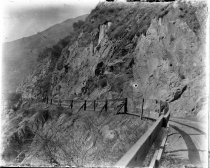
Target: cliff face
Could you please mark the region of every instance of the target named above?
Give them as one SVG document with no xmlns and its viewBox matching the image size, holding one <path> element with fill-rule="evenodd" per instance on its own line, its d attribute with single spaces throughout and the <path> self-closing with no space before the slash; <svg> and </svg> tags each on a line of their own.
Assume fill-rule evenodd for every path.
<svg viewBox="0 0 210 168">
<path fill-rule="evenodd" d="M 143 97 L 145 99 L 144 108 L 144 113 L 157 110 L 156 100 L 168 101 L 172 116 L 197 118 L 202 119 L 208 115 L 202 110 L 206 103 L 205 88 L 205 25 L 207 9 L 205 3 L 194 3 L 177 1 L 170 3 L 100 3 L 91 13 L 84 22 L 78 22 L 73 34 L 44 52 L 36 65 L 36 70 L 18 87 L 17 91 L 22 92 L 24 98 L 35 98 L 50 97 L 62 99 L 105 99 L 128 97 L 128 112 L 140 114 Z M 16 160 L 22 164 L 28 164 L 34 166 L 45 165 L 50 166 L 54 165 L 83 166 L 109 166 L 114 164 L 147 129 L 151 123 L 132 115 L 115 115 L 115 111 L 110 110 L 100 113 L 93 111 L 82 111 L 76 114 L 72 110 L 43 103 L 22 102 L 22 107 L 10 112 L 8 132 L 5 136 L 7 140 L 5 144 L 4 158 L 10 160 Z"/>
<path fill-rule="evenodd" d="M 206 8 L 204 3 L 195 4 L 178 1 L 171 3 L 116 3 L 115 5 L 107 3 L 100 3 L 91 13 L 85 21 L 85 26 L 80 30 L 76 39 L 73 43 L 69 43 L 62 51 L 57 61 L 51 71 L 45 71 L 52 62 L 50 57 L 45 58 L 36 72 L 32 75 L 30 80 L 18 89 L 33 97 L 40 90 L 37 86 L 35 81 L 40 78 L 49 82 L 47 89 L 43 92 L 50 96 L 62 98 L 86 98 L 90 99 L 103 98 L 128 97 L 130 111 L 139 112 L 138 108 L 143 98 L 148 99 L 156 99 L 170 102 L 170 106 L 175 116 L 196 116 L 205 100 L 204 89 L 205 73 L 204 75 L 205 43 L 205 18 Z M 144 107 L 149 106 L 149 100 Z M 29 85 L 34 85 L 31 87 L 26 87 Z"/>
<path fill-rule="evenodd" d="M 173 115 L 183 117 L 187 115 L 197 115 L 197 113 L 200 109 L 204 101 L 205 93 L 203 92 L 205 83 L 202 79 L 205 79 L 204 72 L 204 68 L 205 50 L 203 41 L 205 37 L 203 33 L 204 30 L 201 15 L 202 11 L 192 6 L 187 6 L 176 3 L 167 7 L 166 11 L 168 11 L 166 15 L 162 17 L 152 19 L 150 26 L 147 31 L 146 35 L 138 39 L 137 46 L 135 50 L 135 66 L 133 67 L 134 79 L 138 85 L 138 90 L 146 97 L 164 100 L 170 102 L 170 108 Z"/>
</svg>

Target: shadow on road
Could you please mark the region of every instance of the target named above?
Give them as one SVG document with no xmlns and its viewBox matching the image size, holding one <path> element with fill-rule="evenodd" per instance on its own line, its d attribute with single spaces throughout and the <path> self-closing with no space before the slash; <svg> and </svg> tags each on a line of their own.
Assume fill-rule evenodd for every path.
<svg viewBox="0 0 210 168">
<path fill-rule="evenodd" d="M 119 113 L 116 115 L 129 115 L 138 117 L 142 117 L 141 116 L 136 114 L 130 113 Z"/>
<path fill-rule="evenodd" d="M 172 134 L 168 134 L 168 138 L 169 137 L 173 135 L 179 135 L 179 133 L 170 133 Z M 202 134 L 187 134 L 190 135 L 204 135 Z"/>
<path fill-rule="evenodd" d="M 181 149 L 177 150 L 170 151 L 164 152 L 167 153 L 165 154 L 170 153 L 182 152 L 189 151 L 187 149 Z M 202 152 L 206 152 L 206 150 L 202 150 L 198 149 L 197 151 Z M 192 152 L 194 152 L 193 150 Z"/>
<path fill-rule="evenodd" d="M 185 132 L 177 127 L 173 125 L 171 125 L 171 127 L 180 133 L 180 134 L 183 138 L 186 144 L 188 153 L 188 157 L 191 163 L 193 164 L 197 164 L 201 163 L 199 152 L 192 140 L 190 136 Z"/>
<path fill-rule="evenodd" d="M 195 130 L 203 134 L 207 134 L 205 132 L 199 129 L 189 125 L 185 124 L 182 123 L 177 121 L 171 120 L 169 121 L 173 122 L 186 126 Z"/>
</svg>

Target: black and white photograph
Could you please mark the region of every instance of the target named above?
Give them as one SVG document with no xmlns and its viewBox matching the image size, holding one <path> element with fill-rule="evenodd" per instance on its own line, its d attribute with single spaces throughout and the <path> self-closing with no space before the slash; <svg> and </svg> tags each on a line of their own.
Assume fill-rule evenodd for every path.
<svg viewBox="0 0 210 168">
<path fill-rule="evenodd" d="M 0 109 L 0 167 L 78 167 L 147 168 L 208 168 L 210 149 L 208 145 L 210 132 L 208 128 L 209 118 L 209 7 L 208 0 L 5 0 L 1 6 L 1 51 L 0 72 L 1 76 L 0 95 L 1 100 Z"/>
</svg>

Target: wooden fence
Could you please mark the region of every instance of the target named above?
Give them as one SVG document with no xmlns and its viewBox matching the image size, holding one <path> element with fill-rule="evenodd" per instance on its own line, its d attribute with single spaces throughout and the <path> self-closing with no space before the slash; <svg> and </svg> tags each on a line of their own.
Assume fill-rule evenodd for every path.
<svg viewBox="0 0 210 168">
<path fill-rule="evenodd" d="M 160 105 L 159 114 L 159 118 L 155 119 L 154 123 L 140 139 L 130 148 L 120 160 L 116 163 L 114 167 L 141 167 L 146 156 L 148 152 L 154 141 L 158 135 L 162 127 L 167 127 L 167 124 L 169 120 L 170 116 L 169 108 L 168 107 L 167 114 L 165 110 L 163 114 L 161 108 L 161 101 L 157 101 Z M 116 114 L 131 114 L 129 113 L 128 112 L 128 102 L 127 98 L 116 99 L 96 100 L 74 100 L 70 99 L 62 100 L 57 99 L 47 98 L 44 103 L 66 107 L 73 109 L 77 105 L 75 104 L 80 103 L 79 110 L 78 109 L 79 112 L 82 108 L 85 112 L 89 107 L 89 110 L 97 111 L 96 110 L 99 104 L 99 102 L 103 104 L 102 105 L 99 109 L 100 112 L 104 111 L 102 110 L 108 111 L 108 109 L 112 107 L 110 105 L 114 102 L 121 102 L 117 106 Z M 155 155 L 157 155 L 157 156 L 150 165 L 154 165 L 155 168 L 158 164 L 163 150 L 159 150 Z M 147 118 L 143 116 L 144 112 L 143 108 L 145 100 L 143 99 L 142 98 L 141 119 L 145 118 Z M 162 145 L 163 147 L 166 141 L 167 137 L 167 136 L 165 136 Z M 39 102 L 41 101 L 35 100 L 30 100 L 33 102 Z M 24 99 L 27 100 L 29 99 Z"/>
<path fill-rule="evenodd" d="M 154 142 L 160 131 L 162 127 L 166 127 L 169 120 L 170 115 L 169 111 L 168 113 L 164 115 L 162 114 L 156 121 L 147 131 L 134 145 L 130 148 L 120 160 L 116 163 L 114 167 L 142 167 L 143 162 L 150 148 Z"/>
<path fill-rule="evenodd" d="M 95 111 L 99 110 L 100 114 L 103 110 L 107 112 L 108 110 L 113 108 L 113 104 L 117 102 L 121 104 L 116 105 L 116 108 L 114 109 L 116 112 L 116 114 L 126 114 L 128 113 L 127 102 L 127 98 L 114 99 L 96 100 L 83 100 L 65 99 L 61 100 L 57 99 L 49 99 L 47 98 L 45 102 L 48 104 L 56 105 L 69 108 L 72 109 L 75 107 L 78 108 L 78 112 L 83 109 L 84 111 L 91 110 Z"/>
<path fill-rule="evenodd" d="M 44 99 L 23 99 L 23 100 L 31 102 L 46 102 L 44 103 L 55 105 L 64 107 L 72 109 L 77 107 L 77 111 L 83 110 L 85 111 L 90 110 L 102 112 L 103 111 L 114 110 L 118 116 L 118 114 L 123 114 L 134 115 L 140 117 L 142 118 L 140 119 L 146 119 L 154 121 L 156 121 L 157 118 L 150 118 L 144 111 L 144 105 L 146 101 L 150 101 L 151 100 L 156 102 L 156 104 L 159 104 L 158 114 L 160 117 L 162 109 L 161 108 L 161 101 L 154 99 L 145 99 L 143 98 L 141 102 L 141 109 L 140 114 L 132 113 L 129 112 L 128 105 L 128 99 L 126 98 L 109 99 L 101 100 L 91 100 L 71 99 L 58 99 L 47 97 Z M 115 109 L 112 109 L 113 108 L 113 104 L 117 104 Z"/>
<path fill-rule="evenodd" d="M 113 108 L 113 104 L 119 103 L 114 110 L 118 116 L 118 114 L 123 114 L 134 115 L 140 117 L 142 118 L 140 119 L 148 119 L 153 121 L 157 120 L 154 118 L 150 118 L 146 116 L 144 116 L 144 111 L 143 106 L 144 108 L 145 99 L 142 99 L 142 101 L 141 114 L 139 115 L 131 113 L 128 112 L 128 99 L 126 98 L 111 99 L 99 100 L 84 100 L 66 99 L 62 99 L 64 100 L 58 99 L 49 99 L 47 98 L 45 102 L 47 103 L 65 107 L 72 109 L 76 106 L 77 106 L 78 110 L 79 111 L 83 109 L 84 111 L 89 110 L 91 110 L 96 111 L 98 107 L 99 112 L 102 112 L 103 110 L 107 112 L 108 110 Z M 158 105 L 159 103 L 158 115 L 160 116 L 163 111 L 162 107 L 161 106 L 161 101 L 159 101 L 155 99 L 146 99 L 148 100 L 152 100 L 157 102 Z M 102 106 L 99 105 L 102 104 Z M 79 103 L 79 108 L 78 106 Z"/>
</svg>

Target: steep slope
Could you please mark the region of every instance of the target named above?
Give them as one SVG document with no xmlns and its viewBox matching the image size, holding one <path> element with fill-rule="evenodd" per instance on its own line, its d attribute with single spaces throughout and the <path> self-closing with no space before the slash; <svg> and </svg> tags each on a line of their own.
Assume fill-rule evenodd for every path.
<svg viewBox="0 0 210 168">
<path fill-rule="evenodd" d="M 137 114 L 141 113 L 142 98 L 146 99 L 143 107 L 145 113 L 157 110 L 157 100 L 168 101 L 172 116 L 197 119 L 208 114 L 201 110 L 206 103 L 205 86 L 205 34 L 205 25 L 207 10 L 206 4 L 177 1 L 164 3 L 141 3 L 137 2 L 127 3 L 100 3 L 83 22 L 77 22 L 77 27 L 69 38 L 59 42 L 50 49 L 46 49 L 42 54 L 42 58 L 36 66 L 36 70 L 16 89 L 22 93 L 22 97 L 40 101 L 48 96 L 57 99 L 95 99 L 128 98 L 128 111 Z M 23 102 L 22 107 L 10 112 L 13 119 L 10 134 L 6 136 L 10 140 L 4 155 L 5 159 L 9 157 L 18 159 L 22 164 L 39 165 L 95 166 L 100 165 L 110 166 L 114 164 L 123 154 L 146 130 L 151 123 L 141 120 L 137 116 L 127 115 L 115 115 L 116 111 L 112 110 L 100 114 L 95 111 L 81 111 L 77 114 L 72 110 L 39 103 Z M 30 144 L 24 143 L 30 136 Z M 14 144 L 16 151 L 12 150 Z"/>
<path fill-rule="evenodd" d="M 85 24 L 80 31 L 76 33 L 77 40 L 72 44 L 67 45 L 62 51 L 54 67 L 49 72 L 49 66 L 52 66 L 51 57 L 47 57 L 39 67 L 37 72 L 32 74 L 24 86 L 20 86 L 19 90 L 36 98 L 37 92 L 41 93 L 40 88 L 37 87 L 37 80 L 48 81 L 48 87 L 42 91 L 42 95 L 46 94 L 49 96 L 63 98 L 72 98 L 76 97 L 93 99 L 94 98 L 103 98 L 128 97 L 130 111 L 137 112 L 142 98 L 168 101 L 171 105 L 174 114 L 181 117 L 188 115 L 196 116 L 202 105 L 205 100 L 204 88 L 205 82 L 204 68 L 205 50 L 205 9 L 205 4 L 201 3 L 197 4 L 186 3 L 180 1 L 172 3 L 117 3 L 113 6 L 112 3 L 102 3 L 95 8 L 87 18 Z M 149 107 L 149 101 L 148 101 L 144 107 Z M 33 91 L 25 90 L 26 87 Z"/>
<path fill-rule="evenodd" d="M 20 82 L 22 82 L 29 73 L 33 71 L 37 62 L 36 61 L 37 57 L 41 51 L 47 47 L 50 47 L 57 43 L 57 42 L 70 34 L 73 30 L 73 23 L 79 20 L 83 20 L 85 19 L 87 15 L 83 15 L 76 18 L 70 19 L 67 20 L 61 23 L 55 25 L 42 32 L 40 32 L 32 36 L 26 37 L 25 37 L 21 39 L 6 43 L 3 46 L 3 59 L 4 71 L 3 75 L 4 85 L 4 90 L 7 91 L 15 91 L 15 90 Z"/>
</svg>

